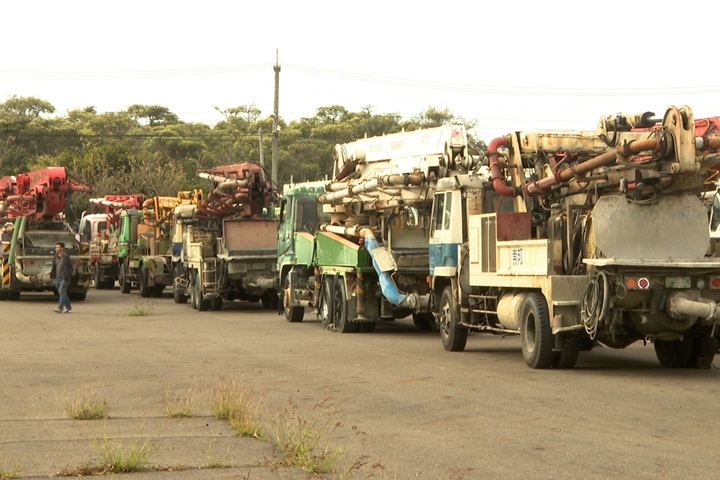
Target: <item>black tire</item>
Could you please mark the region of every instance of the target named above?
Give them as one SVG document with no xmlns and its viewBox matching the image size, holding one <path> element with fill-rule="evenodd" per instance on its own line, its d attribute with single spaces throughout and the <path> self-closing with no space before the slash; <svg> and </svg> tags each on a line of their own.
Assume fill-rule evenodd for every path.
<svg viewBox="0 0 720 480">
<path fill-rule="evenodd" d="M 438 331 L 437 323 L 433 314 L 431 313 L 412 313 L 413 322 L 416 328 L 420 330 L 427 330 Z"/>
<path fill-rule="evenodd" d="M 338 277 L 335 282 L 332 299 L 333 311 L 333 322 L 337 331 L 341 333 L 353 333 L 358 332 L 358 323 L 352 321 L 348 314 L 348 304 L 344 279 L 342 277 Z"/>
<path fill-rule="evenodd" d="M 376 323 L 377 322 L 371 321 L 365 321 L 363 322 L 357 322 L 358 332 L 361 333 L 371 333 L 375 331 Z"/>
<path fill-rule="evenodd" d="M 570 369 L 574 367 L 577 361 L 582 344 L 582 340 L 579 336 L 576 335 L 572 336 L 568 336 L 564 338 L 562 350 L 553 353 L 553 362 L 552 367 L 560 369 Z"/>
<path fill-rule="evenodd" d="M 194 289 L 196 301 L 196 306 L 198 311 L 206 311 L 210 309 L 211 303 L 211 299 L 207 299 L 203 298 L 202 286 L 199 280 L 199 275 L 195 274 Z"/>
<path fill-rule="evenodd" d="M 161 298 L 165 288 L 165 285 L 164 285 L 159 284 L 152 287 L 151 296 L 155 298 Z"/>
<path fill-rule="evenodd" d="M 288 274 L 283 277 L 283 284 L 281 293 L 283 306 L 283 310 L 286 320 L 293 323 L 303 321 L 305 308 L 298 306 L 291 306 L 291 300 L 292 296 L 290 283 Z"/>
<path fill-rule="evenodd" d="M 278 306 L 278 297 L 276 292 L 273 290 L 267 292 L 263 294 L 261 298 L 261 302 L 263 306 L 263 308 L 271 310 L 277 310 Z"/>
<path fill-rule="evenodd" d="M 101 275 L 101 271 L 99 263 L 95 263 L 94 266 L 94 285 L 96 289 L 103 289 L 105 288 L 105 284 L 102 280 Z"/>
<path fill-rule="evenodd" d="M 127 271 L 125 267 L 124 266 L 120 274 L 120 289 L 121 293 L 126 294 L 130 293 L 132 286 L 131 282 L 127 280 Z"/>
<path fill-rule="evenodd" d="M 654 343 L 655 352 L 661 366 L 667 368 L 686 368 L 690 366 L 693 348 L 693 339 L 691 335 L 686 335 L 680 340 L 674 340 L 670 341 L 664 340 L 655 340 Z"/>
<path fill-rule="evenodd" d="M 553 338 L 550 326 L 548 308 L 544 296 L 540 293 L 534 292 L 526 295 L 523 303 L 520 324 L 521 347 L 526 364 L 531 368 L 536 369 L 549 368 L 553 362 Z"/>
<path fill-rule="evenodd" d="M 8 299 L 12 301 L 17 301 L 20 299 L 21 293 L 20 291 L 16 290 L 12 290 L 8 292 Z"/>
<path fill-rule="evenodd" d="M 146 265 L 142 265 L 139 271 L 139 285 L 140 297 L 147 298 L 151 296 L 153 292 L 153 287 L 148 284 L 148 278 L 149 274 Z"/>
<path fill-rule="evenodd" d="M 334 285 L 334 277 L 328 276 L 322 280 L 322 286 L 321 299 L 319 307 L 319 314 L 323 328 L 328 329 L 333 323 L 333 302 L 332 304 Z"/>
<path fill-rule="evenodd" d="M 702 369 L 710 369 L 716 352 L 718 347 L 718 340 L 710 335 L 710 331 L 705 334 L 693 337 L 693 346 L 689 366 L 693 368 Z"/>
<path fill-rule="evenodd" d="M 196 274 L 194 269 L 189 272 L 188 286 L 190 297 L 190 304 L 193 309 L 197 309 L 198 305 L 198 301 L 196 287 L 195 285 L 196 281 Z"/>
<path fill-rule="evenodd" d="M 445 350 L 450 351 L 463 351 L 466 346 L 468 334 L 468 330 L 459 325 L 459 317 L 452 293 L 452 288 L 449 286 L 442 291 L 439 308 L 438 325 L 441 338 Z"/>
<path fill-rule="evenodd" d="M 188 300 L 188 296 L 185 293 L 183 288 L 179 284 L 177 276 L 173 281 L 173 298 L 175 302 L 179 304 L 186 304 Z"/>
<path fill-rule="evenodd" d="M 87 291 L 83 291 L 85 292 L 76 292 L 68 295 L 71 301 L 85 301 L 87 296 Z"/>
<path fill-rule="evenodd" d="M 210 305 L 210 309 L 213 311 L 218 311 L 222 310 L 223 304 L 223 298 L 219 296 L 212 298 Z"/>
</svg>

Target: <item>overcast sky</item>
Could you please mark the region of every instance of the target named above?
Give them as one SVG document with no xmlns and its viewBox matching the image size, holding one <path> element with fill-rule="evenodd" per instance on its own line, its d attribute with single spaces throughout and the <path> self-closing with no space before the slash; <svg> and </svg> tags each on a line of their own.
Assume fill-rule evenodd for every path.
<svg viewBox="0 0 720 480">
<path fill-rule="evenodd" d="M 517 129 L 594 129 L 601 116 L 621 112 L 654 111 L 660 117 L 669 105 L 689 105 L 698 117 L 720 115 L 720 68 L 715 56 L 720 2 L 576 1 L 375 1 L 206 1 L 21 0 L 0 5 L 0 102 L 13 95 L 34 96 L 50 102 L 62 116 L 69 110 L 93 106 L 100 112 L 124 110 L 131 104 L 164 105 L 183 120 L 213 124 L 223 118 L 215 109 L 254 104 L 266 116 L 272 113 L 276 51 L 281 68 L 279 113 L 287 122 L 313 115 L 318 107 L 340 105 L 353 112 L 371 105 L 373 113 L 397 113 L 406 119 L 433 106 L 479 122 L 475 132 L 486 140 Z"/>
</svg>

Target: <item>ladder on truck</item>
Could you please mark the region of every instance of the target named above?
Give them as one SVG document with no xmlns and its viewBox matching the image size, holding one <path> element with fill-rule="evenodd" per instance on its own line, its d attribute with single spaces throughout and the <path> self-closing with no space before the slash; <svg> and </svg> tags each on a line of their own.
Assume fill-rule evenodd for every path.
<svg viewBox="0 0 720 480">
<path fill-rule="evenodd" d="M 219 260 L 216 258 L 206 258 L 202 260 L 202 267 L 199 281 L 200 281 L 202 288 L 201 292 L 204 292 L 204 297 L 218 294 L 219 287 L 218 266 Z"/>
</svg>

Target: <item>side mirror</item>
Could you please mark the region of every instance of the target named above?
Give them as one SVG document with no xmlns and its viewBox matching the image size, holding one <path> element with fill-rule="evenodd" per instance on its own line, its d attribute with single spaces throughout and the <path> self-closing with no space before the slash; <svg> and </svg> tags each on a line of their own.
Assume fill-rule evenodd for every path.
<svg viewBox="0 0 720 480">
<path fill-rule="evenodd" d="M 407 210 L 407 225 L 410 227 L 417 227 L 419 223 L 419 217 L 417 208 L 413 207 L 409 207 Z"/>
</svg>

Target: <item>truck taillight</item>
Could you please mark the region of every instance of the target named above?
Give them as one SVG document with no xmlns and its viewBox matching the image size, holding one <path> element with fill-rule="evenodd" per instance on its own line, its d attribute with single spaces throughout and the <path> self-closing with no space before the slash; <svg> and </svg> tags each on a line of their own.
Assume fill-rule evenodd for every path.
<svg viewBox="0 0 720 480">
<path fill-rule="evenodd" d="M 649 289 L 651 284 L 650 280 L 646 277 L 635 278 L 629 277 L 631 278 L 626 278 L 625 284 L 628 289 L 637 290 L 637 289 L 644 290 Z"/>
<path fill-rule="evenodd" d="M 710 288 L 715 289 L 719 289 L 720 287 L 720 277 L 711 277 L 710 280 Z"/>
<path fill-rule="evenodd" d="M 25 265 L 34 265 L 34 260 L 24 260 L 23 263 Z"/>
</svg>

